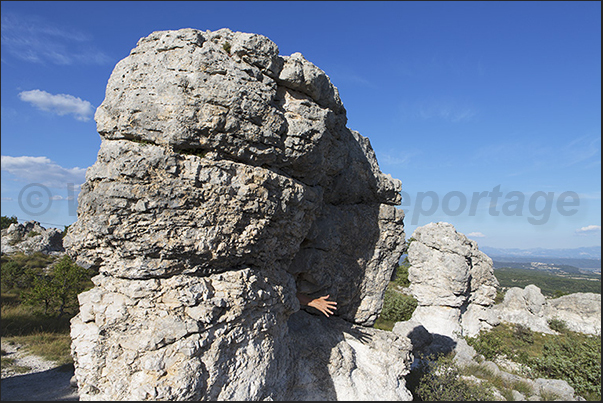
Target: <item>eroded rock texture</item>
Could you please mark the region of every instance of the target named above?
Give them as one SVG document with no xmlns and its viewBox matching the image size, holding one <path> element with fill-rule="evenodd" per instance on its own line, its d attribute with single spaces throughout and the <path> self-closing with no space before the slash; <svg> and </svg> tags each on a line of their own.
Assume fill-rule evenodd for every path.
<svg viewBox="0 0 603 403">
<path fill-rule="evenodd" d="M 381 172 L 368 139 L 346 127 L 346 113 L 337 91 L 326 74 L 298 53 L 280 57 L 277 46 L 266 37 L 223 29 L 215 32 L 186 29 L 153 33 L 141 39 L 131 53 L 117 64 L 107 84 L 106 97 L 94 116 L 102 142 L 96 163 L 89 169 L 78 201 L 78 220 L 70 228 L 64 246 L 80 265 L 99 269 L 93 289 L 80 295 L 80 314 L 72 320 L 72 350 L 81 400 L 253 400 L 412 399 L 403 382 L 409 366 L 408 339 L 365 327 L 375 321 L 383 304 L 383 293 L 404 249 L 403 213 L 394 206 L 400 203 L 401 182 Z M 324 318 L 300 310 L 296 291 L 316 296 L 328 294 L 338 302 L 338 317 Z M 372 385 L 389 385 L 371 391 Z M 360 338 L 357 329 L 367 329 Z"/>
<path fill-rule="evenodd" d="M 479 250 L 476 242 L 469 239 L 463 234 L 457 232 L 453 225 L 445 222 L 438 222 L 419 227 L 414 231 L 408 250 L 410 291 L 419 304 L 413 314 L 412 319 L 422 324 L 429 332 L 456 339 L 465 336 L 473 337 L 483 330 L 487 330 L 500 321 L 490 308 L 494 305 L 498 281 L 494 275 L 492 260 L 485 254 Z"/>
<path fill-rule="evenodd" d="M 7 228 L 1 230 L 1 254 L 10 254 L 18 252 L 27 253 L 42 253 L 52 255 L 62 255 L 65 251 L 62 242 L 62 231 L 56 228 L 46 228 L 42 226 L 36 221 L 27 221 L 23 223 L 13 223 Z"/>
<path fill-rule="evenodd" d="M 494 306 L 493 311 L 500 317 L 501 321 L 519 324 L 536 332 L 547 333 L 555 333 L 549 322 L 553 320 L 563 321 L 569 330 L 587 334 L 601 334 L 601 294 L 589 293 L 574 293 L 555 298 L 546 298 L 541 292 L 540 288 L 530 283 L 524 289 L 517 287 L 513 287 L 506 291 L 503 303 Z"/>
</svg>

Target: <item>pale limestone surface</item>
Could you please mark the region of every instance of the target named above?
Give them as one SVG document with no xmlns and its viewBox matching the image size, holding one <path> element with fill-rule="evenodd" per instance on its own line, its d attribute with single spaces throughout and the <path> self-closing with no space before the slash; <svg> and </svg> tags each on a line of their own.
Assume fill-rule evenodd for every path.
<svg viewBox="0 0 603 403">
<path fill-rule="evenodd" d="M 474 337 L 483 329 L 488 329 L 498 323 L 496 318 L 489 313 L 489 309 L 494 303 L 498 281 L 494 275 L 492 260 L 478 249 L 477 243 L 467 238 L 464 234 L 458 233 L 451 223 L 437 222 L 418 227 L 412 235 L 413 240 L 408 249 L 410 292 L 417 299 L 418 305 L 411 319 L 420 323 L 431 332 L 455 339 L 464 336 Z"/>
<path fill-rule="evenodd" d="M 547 298 L 543 296 L 539 287 L 532 284 L 523 288 L 513 287 L 508 290 L 502 303 L 494 306 L 493 311 L 502 321 L 522 325 L 536 332 L 555 334 L 554 330 L 550 328 L 549 321 L 554 320 L 562 320 L 569 330 L 586 334 L 601 335 L 601 295 L 593 293 L 574 293 L 555 298 Z"/>
<path fill-rule="evenodd" d="M 72 352 L 81 400 L 254 400 L 363 399 L 412 400 L 403 380 L 409 369 L 408 340 L 376 329 L 367 330 L 370 339 L 347 336 L 350 326 L 371 326 L 382 308 L 384 291 L 404 249 L 403 212 L 399 210 L 401 182 L 381 172 L 368 139 L 346 127 L 347 117 L 337 90 L 326 74 L 299 53 L 280 57 L 277 45 L 264 36 L 221 29 L 215 32 L 186 29 L 156 32 L 140 40 L 129 56 L 119 62 L 109 78 L 105 99 L 94 115 L 102 141 L 96 163 L 88 169 L 78 202 L 78 217 L 64 241 L 68 253 L 81 265 L 98 269 L 94 288 L 80 295 L 80 313 L 72 320 Z M 325 318 L 300 312 L 297 291 L 316 296 L 329 294 L 338 304 L 337 317 Z"/>
<path fill-rule="evenodd" d="M 30 220 L 23 223 L 13 223 L 7 228 L 1 230 L 1 250 L 2 254 L 10 254 L 20 252 L 27 254 L 39 252 L 51 255 L 61 255 L 66 253 L 62 243 L 63 234 L 62 231 L 56 228 L 45 228 L 38 222 L 34 220 Z"/>
</svg>

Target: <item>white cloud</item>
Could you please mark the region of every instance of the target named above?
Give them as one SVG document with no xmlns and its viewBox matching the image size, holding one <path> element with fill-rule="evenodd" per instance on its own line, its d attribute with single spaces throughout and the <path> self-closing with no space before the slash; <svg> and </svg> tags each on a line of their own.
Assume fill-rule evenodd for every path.
<svg viewBox="0 0 603 403">
<path fill-rule="evenodd" d="M 30 62 L 39 63 L 49 62 L 60 65 L 71 65 L 75 63 L 88 64 L 108 64 L 112 62 L 111 58 L 91 45 L 91 38 L 83 32 L 73 30 L 63 26 L 56 26 L 36 16 L 26 16 L 15 13 L 3 13 L 1 19 L 2 45 L 3 51 L 2 62 L 6 61 L 4 51 L 18 59 Z"/>
<path fill-rule="evenodd" d="M 597 225 L 589 225 L 576 230 L 575 229 L 575 233 L 579 235 L 586 235 L 600 233 L 601 229 L 601 226 Z"/>
<path fill-rule="evenodd" d="M 1 167 L 2 171 L 6 171 L 15 176 L 20 180 L 30 183 L 38 183 L 48 187 L 58 188 L 62 188 L 69 184 L 79 187 L 85 180 L 85 175 L 86 169 L 77 167 L 71 168 L 64 168 L 46 157 L 34 157 L 28 156 L 14 157 L 1 155 Z"/>
<path fill-rule="evenodd" d="M 485 235 L 483 233 L 479 232 L 472 232 L 467 234 L 468 237 L 481 238 L 485 237 Z"/>
<path fill-rule="evenodd" d="M 53 95 L 44 91 L 36 89 L 19 93 L 19 98 L 24 101 L 30 103 L 34 106 L 42 110 L 52 112 L 61 116 L 69 114 L 73 114 L 77 120 L 88 121 L 93 114 L 94 110 L 92 104 L 89 102 L 67 94 L 61 94 Z"/>
</svg>

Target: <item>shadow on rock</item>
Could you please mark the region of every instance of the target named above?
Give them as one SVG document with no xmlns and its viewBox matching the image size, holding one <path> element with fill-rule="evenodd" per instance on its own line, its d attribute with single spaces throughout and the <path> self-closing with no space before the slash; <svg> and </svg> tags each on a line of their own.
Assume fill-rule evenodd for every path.
<svg viewBox="0 0 603 403">
<path fill-rule="evenodd" d="M 282 400 L 294 401 L 371 400 L 378 396 L 380 400 L 413 400 L 407 388 L 404 376 L 408 373 L 410 358 L 410 344 L 406 338 L 400 338 L 393 333 L 351 323 L 338 317 L 327 317 L 311 314 L 302 310 L 292 315 L 288 320 L 292 362 L 290 384 L 287 395 Z"/>
</svg>

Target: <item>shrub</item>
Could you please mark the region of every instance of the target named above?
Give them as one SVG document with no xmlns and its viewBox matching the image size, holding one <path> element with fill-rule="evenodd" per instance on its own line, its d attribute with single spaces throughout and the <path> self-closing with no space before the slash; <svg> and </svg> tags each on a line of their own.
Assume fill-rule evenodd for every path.
<svg viewBox="0 0 603 403">
<path fill-rule="evenodd" d="M 29 287 L 33 284 L 35 273 L 31 268 L 28 268 L 14 261 L 9 261 L 1 264 L 1 288 L 3 291 L 7 291 L 15 289 L 23 290 Z"/>
<path fill-rule="evenodd" d="M 395 322 L 408 320 L 411 318 L 412 314 L 417 306 L 417 302 L 414 297 L 397 292 L 393 290 L 387 289 L 385 293 L 383 308 L 381 314 L 382 319 Z"/>
<path fill-rule="evenodd" d="M 403 287 L 408 287 L 410 286 L 410 282 L 408 278 L 409 274 L 408 270 L 409 268 L 409 264 L 407 264 L 403 263 L 402 265 L 398 266 L 394 272 L 394 275 L 392 280 L 395 284 L 400 286 Z"/>
<path fill-rule="evenodd" d="M 42 275 L 45 268 L 54 262 L 57 258 L 38 252 L 29 255 L 19 252 L 9 256 L 3 255 L 1 267 L 1 285 L 2 291 L 8 291 L 13 290 L 22 291 L 33 286 L 36 276 Z"/>
<path fill-rule="evenodd" d="M 497 289 L 496 295 L 494 300 L 494 304 L 499 304 L 503 302 L 504 301 L 505 291 L 501 289 Z"/>
<path fill-rule="evenodd" d="M 415 397 L 423 401 L 483 401 L 494 400 L 494 395 L 492 387 L 484 383 L 475 382 L 462 378 L 458 368 L 453 361 L 453 354 L 430 357 L 421 360 L 418 366 L 414 371 L 418 371 L 418 383 L 414 389 Z"/>
<path fill-rule="evenodd" d="M 566 323 L 562 320 L 554 318 L 547 321 L 548 324 L 551 329 L 558 332 L 563 333 L 567 331 L 568 329 Z"/>
<path fill-rule="evenodd" d="M 482 331 L 477 337 L 467 338 L 467 343 L 475 349 L 477 353 L 483 355 L 485 359 L 489 360 L 493 360 L 500 354 L 504 354 L 503 345 L 503 341 L 501 337 L 495 332 L 490 331 L 486 332 Z"/>
<path fill-rule="evenodd" d="M 573 387 L 576 393 L 590 400 L 601 400 L 601 338 L 568 332 L 568 334 L 551 338 L 544 344 L 541 356 L 531 359 L 530 366 L 537 372 L 538 376 L 553 379 L 564 379 Z"/>
<path fill-rule="evenodd" d="M 589 400 L 600 400 L 601 392 L 601 337 L 572 332 L 566 329 L 564 322 L 559 320 L 551 320 L 549 326 L 562 333 L 556 335 L 536 333 L 520 325 L 501 324 L 488 331 L 483 331 L 475 338 L 466 338 L 467 343 L 488 360 L 493 360 L 499 356 L 504 356 L 518 363 L 528 367 L 532 376 L 550 379 L 561 379 L 567 381 L 574 389 L 577 394 Z"/>
<path fill-rule="evenodd" d="M 533 332 L 528 328 L 527 328 L 520 324 L 516 324 L 514 327 L 513 334 L 515 338 L 521 342 L 528 344 L 533 344 L 534 342 Z"/>
<path fill-rule="evenodd" d="M 31 254 L 26 254 L 22 252 L 18 252 L 10 255 L 5 261 L 13 261 L 17 263 L 22 267 L 40 269 L 47 267 L 55 261 L 56 257 L 39 252 L 35 252 Z"/>
</svg>

